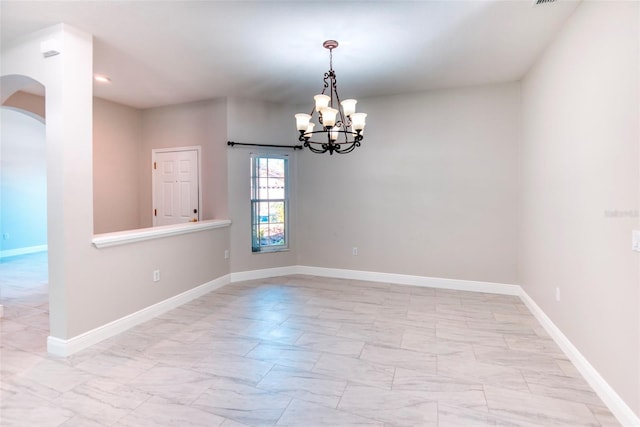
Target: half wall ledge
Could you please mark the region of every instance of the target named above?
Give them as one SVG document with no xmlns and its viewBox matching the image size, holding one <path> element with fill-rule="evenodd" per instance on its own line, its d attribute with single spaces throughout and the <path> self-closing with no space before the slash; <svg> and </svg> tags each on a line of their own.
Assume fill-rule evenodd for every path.
<svg viewBox="0 0 640 427">
<path fill-rule="evenodd" d="M 96 248 L 102 248 L 133 243 L 148 240 L 191 233 L 219 228 L 229 227 L 231 224 L 231 220 L 206 220 L 193 223 L 187 223 L 146 228 L 107 233 L 94 235 L 92 242 Z"/>
</svg>

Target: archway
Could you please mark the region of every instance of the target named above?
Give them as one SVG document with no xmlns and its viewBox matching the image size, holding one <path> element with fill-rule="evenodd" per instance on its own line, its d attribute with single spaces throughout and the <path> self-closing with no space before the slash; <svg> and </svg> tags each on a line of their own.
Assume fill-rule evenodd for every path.
<svg viewBox="0 0 640 427">
<path fill-rule="evenodd" d="M 0 304 L 3 308 L 3 316 L 12 325 L 3 335 L 3 342 L 26 351 L 46 352 L 46 338 L 49 333 L 49 312 L 47 230 L 47 182 L 46 175 L 47 165 L 45 125 L 45 89 L 42 84 L 28 77 L 13 75 L 2 77 L 0 81 L 2 104 L 0 111 L 1 130 L 0 137 L 0 231 Z"/>
</svg>

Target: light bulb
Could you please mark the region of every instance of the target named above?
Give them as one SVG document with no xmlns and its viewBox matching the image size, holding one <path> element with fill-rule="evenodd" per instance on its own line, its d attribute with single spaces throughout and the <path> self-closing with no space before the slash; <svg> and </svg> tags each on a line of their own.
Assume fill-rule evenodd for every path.
<svg viewBox="0 0 640 427">
<path fill-rule="evenodd" d="M 328 107 L 331 99 L 329 96 L 323 94 L 319 94 L 314 96 L 315 104 L 316 111 L 321 112 L 323 109 Z"/>
<path fill-rule="evenodd" d="M 306 130 L 309 124 L 311 117 L 309 114 L 303 113 L 297 113 L 299 114 L 295 114 L 297 129 L 298 131 L 302 131 Z"/>
<path fill-rule="evenodd" d="M 358 131 L 358 130 L 362 131 L 364 129 L 365 125 L 365 121 L 367 114 L 365 113 L 355 113 L 351 115 L 352 126 L 353 130 Z"/>
<path fill-rule="evenodd" d="M 347 99 L 341 102 L 341 104 L 343 108 L 345 116 L 351 116 L 354 112 L 355 114 L 356 108 L 357 100 L 353 99 Z"/>
<path fill-rule="evenodd" d="M 309 123 L 305 133 L 304 136 L 306 138 L 311 138 L 312 134 L 315 124 L 313 123 Z"/>
<path fill-rule="evenodd" d="M 339 131 L 340 130 L 339 127 L 335 126 L 330 130 L 330 137 L 331 141 L 335 141 L 338 139 Z"/>
<path fill-rule="evenodd" d="M 322 111 L 322 123 L 325 128 L 329 128 L 334 126 L 336 121 L 336 117 L 338 113 L 338 110 L 331 108 L 326 107 Z"/>
</svg>

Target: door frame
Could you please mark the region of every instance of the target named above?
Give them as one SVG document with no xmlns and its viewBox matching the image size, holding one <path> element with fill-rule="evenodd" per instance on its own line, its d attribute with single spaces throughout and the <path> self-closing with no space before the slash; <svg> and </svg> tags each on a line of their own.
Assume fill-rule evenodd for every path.
<svg viewBox="0 0 640 427">
<path fill-rule="evenodd" d="M 186 146 L 184 147 L 173 147 L 152 149 L 151 169 L 152 175 L 152 202 L 151 213 L 153 226 L 156 226 L 156 220 L 157 216 L 154 215 L 156 192 L 156 174 L 153 166 L 157 159 L 157 154 L 160 153 L 172 152 L 195 151 L 197 152 L 197 162 L 198 172 L 197 176 L 198 184 L 198 209 L 197 216 L 198 222 L 201 221 L 202 206 L 202 170 L 201 166 L 202 160 L 201 151 L 201 146 Z"/>
</svg>

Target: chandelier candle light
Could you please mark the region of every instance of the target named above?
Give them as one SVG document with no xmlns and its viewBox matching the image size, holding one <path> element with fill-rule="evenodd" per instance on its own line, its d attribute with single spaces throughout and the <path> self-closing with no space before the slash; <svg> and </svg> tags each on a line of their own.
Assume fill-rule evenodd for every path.
<svg viewBox="0 0 640 427">
<path fill-rule="evenodd" d="M 356 99 L 348 99 L 341 101 L 337 93 L 336 76 L 332 66 L 332 50 L 338 47 L 338 42 L 334 40 L 328 40 L 323 43 L 324 48 L 329 49 L 330 63 L 330 70 L 324 74 L 324 86 L 322 93 L 314 96 L 315 105 L 310 114 L 302 113 L 295 114 L 297 128 L 300 133 L 299 140 L 314 153 L 328 153 L 331 155 L 335 152 L 341 154 L 349 153 L 362 144 L 366 113 L 356 113 Z M 318 120 L 321 130 L 313 130 L 317 123 L 311 123 L 312 116 L 315 110 L 318 114 Z M 326 138 L 326 141 L 311 141 L 318 136 L 322 139 Z M 325 94 L 328 88 L 330 93 Z"/>
</svg>

